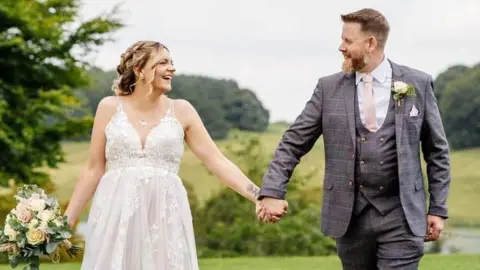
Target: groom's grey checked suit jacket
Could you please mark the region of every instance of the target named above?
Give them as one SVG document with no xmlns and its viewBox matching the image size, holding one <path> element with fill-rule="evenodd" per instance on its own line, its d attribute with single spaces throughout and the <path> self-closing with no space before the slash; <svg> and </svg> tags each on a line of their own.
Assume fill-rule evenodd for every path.
<svg viewBox="0 0 480 270">
<path fill-rule="evenodd" d="M 280 142 L 263 180 L 260 197 L 285 198 L 287 184 L 295 168 L 302 158 L 313 146 L 319 137 L 323 135 L 325 150 L 325 167 L 323 189 L 324 193 L 322 211 L 322 231 L 327 235 L 338 238 L 344 235 L 351 220 L 355 197 L 356 130 L 355 109 L 355 97 L 356 91 L 355 74 L 345 74 L 341 72 L 326 77 L 320 78 L 313 94 L 296 120 L 285 132 Z M 415 87 L 416 97 L 405 96 L 400 106 L 395 101 L 395 135 L 396 139 L 400 201 L 410 228 L 415 235 L 424 237 L 426 230 L 426 219 L 427 213 L 447 218 L 447 208 L 446 203 L 450 182 L 450 165 L 448 144 L 434 93 L 433 81 L 431 76 L 423 72 L 388 61 L 391 63 L 393 81 L 402 81 Z M 427 207 L 420 157 L 420 149 L 422 149 L 427 165 L 428 190 L 430 194 L 430 199 Z M 410 116 L 410 112 L 413 106 L 418 110 L 418 115 Z"/>
</svg>

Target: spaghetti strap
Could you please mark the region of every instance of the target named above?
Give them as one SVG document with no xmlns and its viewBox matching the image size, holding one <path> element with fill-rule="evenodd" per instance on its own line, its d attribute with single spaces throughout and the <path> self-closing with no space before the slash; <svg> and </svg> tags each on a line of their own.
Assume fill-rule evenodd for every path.
<svg viewBox="0 0 480 270">
<path fill-rule="evenodd" d="M 173 116 L 175 116 L 174 105 L 174 100 L 172 99 L 170 99 L 169 104 L 168 112 Z"/>
<path fill-rule="evenodd" d="M 123 106 L 122 101 L 120 97 L 121 96 L 116 95 L 117 100 L 118 102 L 117 107 L 117 111 L 123 111 Z"/>
</svg>

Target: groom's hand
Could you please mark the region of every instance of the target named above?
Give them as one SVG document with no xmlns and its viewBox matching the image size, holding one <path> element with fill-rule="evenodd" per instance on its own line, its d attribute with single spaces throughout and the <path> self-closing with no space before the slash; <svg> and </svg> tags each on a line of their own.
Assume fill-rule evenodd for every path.
<svg viewBox="0 0 480 270">
<path fill-rule="evenodd" d="M 284 200 L 274 198 L 266 197 L 260 201 L 260 206 L 257 210 L 257 214 L 258 218 L 264 221 L 276 223 L 280 220 L 280 217 L 287 213 L 288 207 L 288 202 Z"/>
<path fill-rule="evenodd" d="M 428 215 L 427 218 L 427 231 L 425 239 L 426 242 L 433 241 L 437 240 L 440 236 L 441 233 L 444 228 L 444 219 L 441 217 L 433 215 Z"/>
</svg>

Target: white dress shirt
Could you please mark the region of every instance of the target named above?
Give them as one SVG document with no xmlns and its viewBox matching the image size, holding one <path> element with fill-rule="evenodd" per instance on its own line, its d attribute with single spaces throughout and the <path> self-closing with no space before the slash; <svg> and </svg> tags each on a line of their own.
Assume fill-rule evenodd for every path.
<svg viewBox="0 0 480 270">
<path fill-rule="evenodd" d="M 377 130 L 381 127 L 386 117 L 388 110 L 391 98 L 391 90 L 392 70 L 389 62 L 385 56 L 384 59 L 378 67 L 370 73 L 373 77 L 372 87 L 373 89 L 373 95 L 375 102 Z M 365 119 L 363 109 L 363 87 L 362 74 L 356 71 L 356 76 L 357 96 L 360 115 L 361 121 L 365 126 Z"/>
</svg>

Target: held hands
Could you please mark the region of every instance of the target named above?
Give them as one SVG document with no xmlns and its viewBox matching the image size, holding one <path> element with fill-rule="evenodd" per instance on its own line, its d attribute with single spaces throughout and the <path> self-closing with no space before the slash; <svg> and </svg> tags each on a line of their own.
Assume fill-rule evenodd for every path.
<svg viewBox="0 0 480 270">
<path fill-rule="evenodd" d="M 266 223 L 275 223 L 279 221 L 281 216 L 286 215 L 288 208 L 288 202 L 284 200 L 273 198 L 266 197 L 256 203 L 256 214 L 258 219 Z"/>
<path fill-rule="evenodd" d="M 427 218 L 427 230 L 426 234 L 425 239 L 426 242 L 435 241 L 439 238 L 442 231 L 444 227 L 444 222 L 443 218 L 438 216 L 432 215 L 428 215 Z"/>
</svg>

